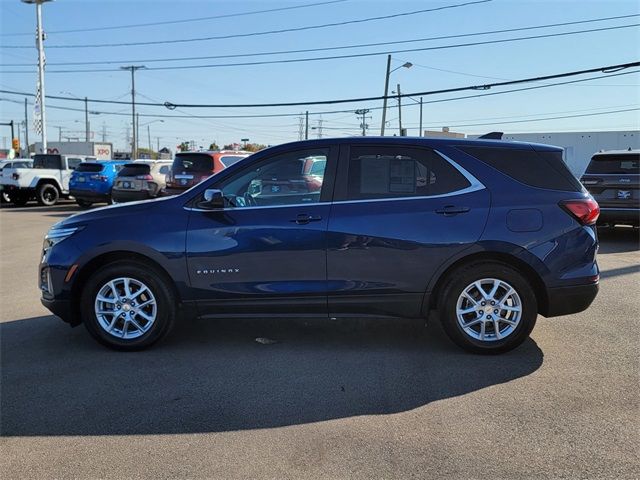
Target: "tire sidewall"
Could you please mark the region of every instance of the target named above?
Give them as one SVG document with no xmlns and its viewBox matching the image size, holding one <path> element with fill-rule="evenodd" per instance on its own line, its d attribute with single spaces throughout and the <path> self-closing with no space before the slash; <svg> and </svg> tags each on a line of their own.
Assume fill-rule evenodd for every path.
<svg viewBox="0 0 640 480">
<path fill-rule="evenodd" d="M 174 295 L 169 287 L 157 272 L 144 265 L 126 262 L 119 262 L 103 267 L 91 276 L 85 284 L 81 296 L 81 312 L 83 323 L 92 336 L 105 345 L 118 350 L 140 350 L 153 344 L 166 335 L 172 327 L 175 320 L 176 312 Z M 124 339 L 116 337 L 108 333 L 99 325 L 94 309 L 96 294 L 108 281 L 120 277 L 128 277 L 144 283 L 151 291 L 157 302 L 157 312 L 156 319 L 152 327 L 143 335 L 134 339 Z"/>
<path fill-rule="evenodd" d="M 527 339 L 535 324 L 537 317 L 537 301 L 533 288 L 524 276 L 514 269 L 505 264 L 494 262 L 481 262 L 472 264 L 457 270 L 450 276 L 446 284 L 439 302 L 440 315 L 444 330 L 451 339 L 460 346 L 475 353 L 485 353 L 490 354 L 506 352 L 518 346 Z M 510 335 L 503 339 L 492 341 L 483 341 L 475 339 L 466 334 L 458 322 L 456 311 L 458 298 L 464 289 L 475 281 L 484 278 L 495 278 L 506 282 L 512 286 L 519 296 L 522 303 L 522 313 L 520 321 L 515 330 Z"/>
<path fill-rule="evenodd" d="M 38 201 L 41 205 L 48 206 L 52 206 L 56 204 L 59 200 L 60 194 L 56 186 L 50 183 L 44 183 L 38 187 Z M 51 200 L 47 200 L 45 197 L 45 191 L 50 190 L 55 192 L 55 197 Z"/>
</svg>

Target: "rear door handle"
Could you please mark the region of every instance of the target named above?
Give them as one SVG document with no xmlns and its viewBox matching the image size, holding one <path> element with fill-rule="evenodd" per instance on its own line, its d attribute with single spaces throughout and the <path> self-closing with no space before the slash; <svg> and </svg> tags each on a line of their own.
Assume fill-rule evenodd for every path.
<svg viewBox="0 0 640 480">
<path fill-rule="evenodd" d="M 299 214 L 294 220 L 290 220 L 290 221 L 300 225 L 305 224 L 307 224 L 311 222 L 321 221 L 322 217 L 318 216 L 314 216 L 306 214 Z"/>
<path fill-rule="evenodd" d="M 458 206 L 448 205 L 440 209 L 435 210 L 436 214 L 441 214 L 445 216 L 451 216 L 463 213 L 466 213 L 470 211 L 470 207 Z"/>
</svg>

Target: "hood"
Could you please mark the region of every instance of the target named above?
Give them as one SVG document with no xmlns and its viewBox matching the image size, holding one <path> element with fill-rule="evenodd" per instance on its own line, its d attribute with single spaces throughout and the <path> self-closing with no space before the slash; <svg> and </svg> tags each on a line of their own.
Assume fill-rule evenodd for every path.
<svg viewBox="0 0 640 480">
<path fill-rule="evenodd" d="M 175 202 L 179 196 L 172 196 L 163 198 L 139 201 L 113 205 L 93 209 L 89 211 L 77 213 L 68 217 L 55 225 L 55 227 L 66 227 L 84 224 L 92 221 L 129 215 L 144 215 L 144 212 L 157 208 L 164 208 L 168 207 L 170 203 Z"/>
</svg>

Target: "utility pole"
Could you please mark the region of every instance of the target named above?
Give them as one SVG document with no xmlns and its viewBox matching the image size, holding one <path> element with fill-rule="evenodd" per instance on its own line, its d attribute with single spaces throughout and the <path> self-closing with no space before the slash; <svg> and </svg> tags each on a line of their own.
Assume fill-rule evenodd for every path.
<svg viewBox="0 0 640 480">
<path fill-rule="evenodd" d="M 419 136 L 422 137 L 423 135 L 423 97 L 420 97 L 420 108 L 419 121 L 420 129 Z"/>
<path fill-rule="evenodd" d="M 157 149 L 158 155 L 159 157 L 160 145 L 160 137 L 156 137 L 157 141 Z"/>
<path fill-rule="evenodd" d="M 43 43 L 45 39 L 45 35 L 42 26 L 42 4 L 51 0 L 22 0 L 24 3 L 36 5 L 37 28 L 36 33 L 36 44 L 38 51 L 38 91 L 36 97 L 36 111 L 39 116 L 41 123 L 42 153 L 47 153 L 46 117 L 45 106 L 45 81 L 44 72 L 45 64 L 44 47 Z"/>
<path fill-rule="evenodd" d="M 28 159 L 30 153 L 29 148 L 29 140 L 28 133 L 29 129 L 28 118 L 28 114 L 27 99 L 26 97 L 24 101 L 25 121 L 25 137 L 27 157 Z"/>
<path fill-rule="evenodd" d="M 106 126 L 106 122 L 103 121 L 102 128 L 102 142 L 106 142 L 107 133 Z"/>
<path fill-rule="evenodd" d="M 150 125 L 147 125 L 148 135 L 148 141 L 149 151 L 152 152 L 152 147 L 150 131 Z"/>
<path fill-rule="evenodd" d="M 399 136 L 402 136 L 402 127 L 401 108 L 401 95 L 400 84 L 397 84 L 398 107 L 399 117 Z"/>
<path fill-rule="evenodd" d="M 131 73 L 131 93 L 132 115 L 132 126 L 133 130 L 132 151 L 131 158 L 133 159 L 137 158 L 137 132 L 136 123 L 135 100 L 135 71 L 146 68 L 145 66 L 141 65 L 131 65 L 129 66 L 125 66 L 119 67 L 123 70 L 129 70 Z"/>
<path fill-rule="evenodd" d="M 305 140 L 309 139 L 308 138 L 309 130 L 309 113 L 310 112 L 306 111 L 305 118 Z"/>
<path fill-rule="evenodd" d="M 134 135 L 135 141 L 134 139 L 136 153 L 138 152 L 139 132 L 139 114 L 136 114 L 134 128 Z M 137 158 L 136 156 L 134 159 Z"/>
<path fill-rule="evenodd" d="M 385 85 L 383 105 L 382 115 L 381 132 L 381 136 L 384 136 L 385 128 L 386 117 L 387 103 L 388 88 L 390 73 L 391 59 L 391 55 L 388 55 L 387 59 L 387 63 L 385 81 Z"/>
<path fill-rule="evenodd" d="M 320 139 L 322 138 L 322 130 L 323 120 L 324 119 L 320 118 L 317 120 L 317 124 L 318 124 L 316 128 L 317 128 L 318 134 L 317 138 Z"/>
<path fill-rule="evenodd" d="M 88 100 L 86 96 L 84 100 L 85 106 L 85 131 L 86 129 L 85 136 L 85 141 L 88 142 L 90 141 L 90 127 L 88 109 Z"/>
<path fill-rule="evenodd" d="M 298 139 L 300 142 L 303 138 L 304 132 L 304 117 L 300 116 L 301 117 L 298 117 L 299 122 L 298 129 Z"/>
<path fill-rule="evenodd" d="M 56 127 L 54 128 L 58 128 L 59 131 L 58 140 L 60 143 L 62 140 L 62 127 Z"/>
<path fill-rule="evenodd" d="M 367 129 L 366 120 L 366 114 L 370 112 L 370 110 L 368 109 L 360 109 L 355 111 L 356 116 L 357 115 L 362 115 L 362 121 L 361 125 L 362 129 L 362 136 L 366 136 L 366 127 Z"/>
</svg>

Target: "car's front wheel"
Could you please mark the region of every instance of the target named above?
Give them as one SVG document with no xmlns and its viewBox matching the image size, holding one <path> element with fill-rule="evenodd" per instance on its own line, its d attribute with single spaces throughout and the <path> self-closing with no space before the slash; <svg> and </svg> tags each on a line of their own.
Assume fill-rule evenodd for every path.
<svg viewBox="0 0 640 480">
<path fill-rule="evenodd" d="M 441 292 L 438 304 L 442 325 L 449 338 L 462 348 L 477 353 L 495 354 L 508 351 L 518 346 L 527 339 L 535 324 L 537 316 L 537 301 L 532 285 L 521 273 L 508 265 L 497 262 L 480 261 L 466 265 L 449 275 Z"/>
<path fill-rule="evenodd" d="M 84 323 L 89 332 L 101 343 L 115 349 L 124 350 L 138 350 L 148 347 L 162 338 L 169 332 L 174 323 L 176 315 L 176 300 L 171 288 L 161 274 L 141 264 L 128 262 L 117 262 L 99 269 L 85 284 L 81 298 L 81 310 Z"/>
</svg>

